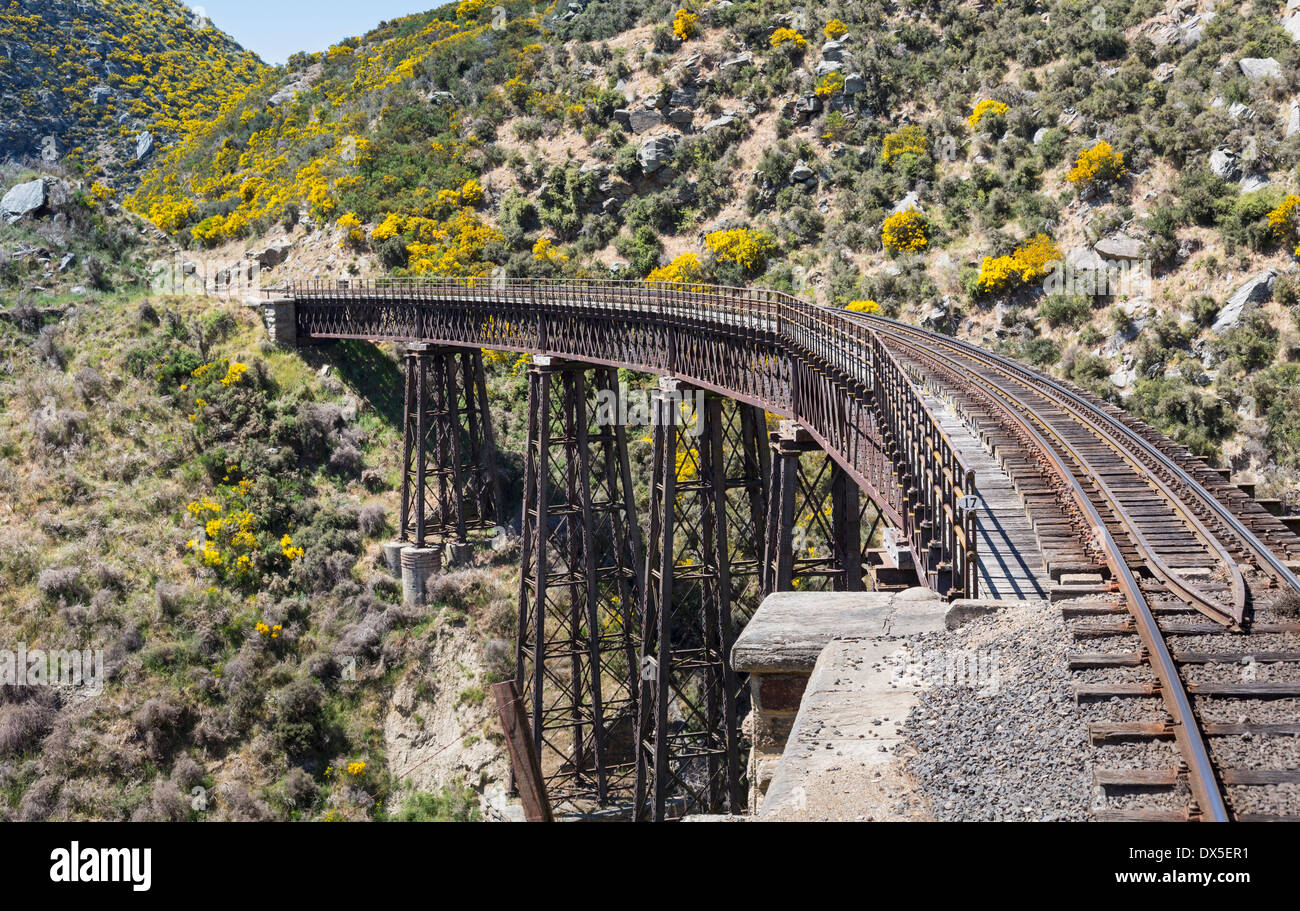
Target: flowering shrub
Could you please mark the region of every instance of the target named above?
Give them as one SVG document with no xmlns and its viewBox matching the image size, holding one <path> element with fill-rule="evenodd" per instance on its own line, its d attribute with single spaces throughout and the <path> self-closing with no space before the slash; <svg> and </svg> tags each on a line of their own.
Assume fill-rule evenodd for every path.
<svg viewBox="0 0 1300 911">
<path fill-rule="evenodd" d="M 1009 109 L 1008 104 L 992 99 L 983 99 L 977 103 L 972 113 L 968 118 L 968 124 L 972 129 L 976 129 L 984 118 L 990 116 L 998 117 L 1005 114 Z"/>
<path fill-rule="evenodd" d="M 684 9 L 678 9 L 675 14 L 673 22 L 673 35 L 682 41 L 688 40 L 696 34 L 698 15 Z"/>
<path fill-rule="evenodd" d="M 1029 282 L 1047 275 L 1061 256 L 1060 250 L 1051 238 L 1043 234 L 1038 234 L 1018 246 L 1011 255 L 984 258 L 977 281 L 979 290 L 986 293 L 1009 290 L 1023 283 Z"/>
<path fill-rule="evenodd" d="M 880 305 L 874 300 L 866 299 L 868 300 L 855 300 L 845 305 L 844 309 L 851 312 L 855 312 L 867 314 L 878 314 L 882 311 Z"/>
<path fill-rule="evenodd" d="M 646 277 L 646 282 L 662 282 L 689 283 L 699 281 L 703 274 L 703 268 L 697 255 L 693 253 L 686 253 L 677 257 L 669 264 L 653 269 Z"/>
<path fill-rule="evenodd" d="M 775 241 L 769 234 L 749 229 L 735 229 L 723 231 L 715 231 L 706 236 L 705 243 L 718 260 L 737 264 L 751 272 L 760 272 L 766 265 L 767 260 L 776 249 Z"/>
<path fill-rule="evenodd" d="M 769 44 L 774 49 L 786 46 L 801 49 L 806 48 L 807 40 L 802 34 L 795 30 L 787 27 L 783 27 L 775 30 L 769 38 Z"/>
<path fill-rule="evenodd" d="M 838 39 L 848 32 L 848 27 L 844 22 L 837 18 L 833 18 L 824 26 L 824 33 L 827 38 L 834 40 Z"/>
<path fill-rule="evenodd" d="M 905 210 L 891 215 L 885 219 L 882 228 L 882 242 L 886 250 L 891 253 L 909 253 L 921 251 L 928 243 L 927 233 L 928 223 L 924 216 L 912 206 Z"/>
<path fill-rule="evenodd" d="M 292 538 L 285 533 L 276 546 L 273 538 L 261 533 L 260 522 L 247 503 L 254 485 L 250 479 L 243 479 L 235 483 L 218 485 L 215 495 L 205 495 L 187 505 L 187 512 L 198 524 L 198 533 L 187 541 L 186 548 L 198 558 L 200 565 L 214 572 L 220 580 L 250 589 L 255 587 L 263 574 L 279 564 L 286 565 L 303 556 L 303 550 L 293 545 Z M 279 627 L 267 631 L 278 633 Z"/>
<path fill-rule="evenodd" d="M 339 246 L 350 246 L 356 248 L 362 247 L 365 242 L 365 235 L 360 218 L 354 213 L 350 212 L 340 217 L 337 222 L 338 226 L 344 230 L 345 236 Z"/>
<path fill-rule="evenodd" d="M 839 71 L 834 71 L 823 76 L 815 82 L 814 93 L 820 97 L 826 97 L 843 91 L 845 84 L 845 77 Z"/>
<path fill-rule="evenodd" d="M 534 259 L 539 261 L 560 264 L 567 262 L 569 257 L 555 246 L 549 238 L 543 237 L 537 240 L 532 251 Z"/>
<path fill-rule="evenodd" d="M 882 161 L 887 163 L 903 155 L 927 156 L 929 150 L 927 137 L 923 128 L 914 125 L 904 127 L 896 132 L 887 134 L 882 141 Z"/>
<path fill-rule="evenodd" d="M 1296 236 L 1297 229 L 1300 225 L 1300 197 L 1289 193 L 1278 206 L 1267 214 L 1268 224 L 1274 236 L 1283 241 L 1289 241 Z M 1300 244 L 1294 250 L 1300 256 Z"/>
<path fill-rule="evenodd" d="M 1078 185 L 1085 186 L 1121 178 L 1125 174 L 1124 155 L 1114 151 L 1108 142 L 1103 140 L 1078 155 L 1073 167 L 1066 175 L 1067 180 Z"/>
</svg>

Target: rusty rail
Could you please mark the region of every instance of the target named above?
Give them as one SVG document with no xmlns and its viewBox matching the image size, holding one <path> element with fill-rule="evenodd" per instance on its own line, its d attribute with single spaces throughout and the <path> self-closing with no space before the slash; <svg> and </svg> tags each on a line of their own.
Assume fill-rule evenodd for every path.
<svg viewBox="0 0 1300 911">
<path fill-rule="evenodd" d="M 297 338 L 355 338 L 491 348 L 562 357 L 676 377 L 800 422 L 908 539 L 925 585 L 949 597 L 974 597 L 977 589 L 976 514 L 963 508 L 963 499 L 974 492 L 974 477 L 904 371 L 874 331 L 840 311 L 821 307 L 777 291 L 674 283 L 586 279 L 429 278 L 302 282 L 262 292 L 266 297 L 292 301 Z"/>
</svg>

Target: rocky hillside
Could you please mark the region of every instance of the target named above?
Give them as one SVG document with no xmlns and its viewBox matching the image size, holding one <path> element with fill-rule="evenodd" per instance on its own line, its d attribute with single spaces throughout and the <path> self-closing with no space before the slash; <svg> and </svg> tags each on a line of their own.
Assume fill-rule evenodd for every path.
<svg viewBox="0 0 1300 911">
<path fill-rule="evenodd" d="M 10 159 L 39 159 L 47 166 L 58 162 L 75 175 L 102 180 L 105 186 L 131 186 L 158 151 L 216 114 L 227 99 L 256 79 L 264 65 L 191 8 L 175 0 L 139 0 L 120 2 L 73 0 L 12 0 L 0 6 L 0 155 Z"/>
<path fill-rule="evenodd" d="M 1194 448 L 1258 476 L 1272 494 L 1294 493 L 1300 433 L 1291 394 L 1298 294 L 1293 252 L 1300 227 L 1294 170 L 1300 155 L 1299 11 L 1260 3 L 1218 7 L 1198 1 L 832 3 L 814 10 L 764 0 L 642 7 L 614 0 L 549 7 L 469 1 L 393 22 L 273 73 L 157 163 L 129 205 L 189 247 L 237 254 L 273 238 L 288 255 L 279 275 L 465 274 L 609 275 L 761 284 L 800 293 L 827 305 L 873 308 L 980 340 L 1118 399 Z"/>
<path fill-rule="evenodd" d="M 173 3 L 41 3 L 38 9 L 103 19 L 93 32 L 111 47 L 70 74 L 21 67 L 28 88 L 4 97 L 6 130 L 45 119 L 90 138 L 50 173 L 3 171 L 0 236 L 0 453 L 0 618 L 17 635 L 52 643 L 109 642 L 111 700 L 54 702 L 7 692 L 0 699 L 0 809 L 20 818 L 175 817 L 193 812 L 176 795 L 214 790 L 221 817 L 386 818 L 395 792 L 415 815 L 466 815 L 465 784 L 490 809 L 501 771 L 483 687 L 509 670 L 510 552 L 451 579 L 428 611 L 402 607 L 376 557 L 395 510 L 400 409 L 394 352 L 351 343 L 299 354 L 264 349 L 254 315 L 231 299 L 161 294 L 147 263 L 173 254 L 191 292 L 238 272 L 268 284 L 292 277 L 508 273 L 752 284 L 786 290 L 827 306 L 882 312 L 991 345 L 1117 400 L 1195 449 L 1258 481 L 1260 495 L 1300 497 L 1300 69 L 1300 1 L 1214 5 L 1204 0 L 833 1 L 816 8 L 759 0 L 635 4 L 630 0 L 461 2 L 391 22 L 278 68 L 261 67 L 210 31 L 187 31 Z M 492 361 L 506 447 L 518 449 L 522 383 L 512 356 Z M 7 60 L 15 61 L 14 24 L 54 41 L 31 2 L 5 10 Z M 148 25 L 126 33 L 112 24 L 129 11 Z M 143 132 L 158 145 L 139 162 L 132 155 Z M 182 71 L 199 80 L 193 93 L 176 88 Z M 114 97 L 92 106 L 101 81 Z"/>
</svg>

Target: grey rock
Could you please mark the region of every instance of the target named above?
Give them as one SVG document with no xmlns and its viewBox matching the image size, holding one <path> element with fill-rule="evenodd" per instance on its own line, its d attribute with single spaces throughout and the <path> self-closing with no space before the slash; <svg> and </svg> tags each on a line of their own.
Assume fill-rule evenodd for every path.
<svg viewBox="0 0 1300 911">
<path fill-rule="evenodd" d="M 1176 70 L 1176 65 L 1171 62 L 1166 62 L 1158 65 L 1154 72 L 1154 76 L 1157 81 L 1161 83 L 1168 82 L 1173 76 Z"/>
<path fill-rule="evenodd" d="M 723 114 L 707 123 L 704 128 L 705 132 L 729 126 L 736 122 L 736 117 L 733 113 L 725 112 Z"/>
<path fill-rule="evenodd" d="M 435 91 L 429 96 L 429 103 L 440 106 L 444 105 L 456 105 L 456 99 L 454 94 L 448 91 Z"/>
<path fill-rule="evenodd" d="M 1252 81 L 1281 78 L 1282 74 L 1280 64 L 1275 58 L 1243 58 L 1238 61 L 1239 68 L 1246 78 Z"/>
<path fill-rule="evenodd" d="M 1116 234 L 1099 241 L 1093 246 L 1097 253 L 1106 258 L 1129 261 L 1142 259 L 1143 244 L 1137 239 L 1121 234 Z"/>
<path fill-rule="evenodd" d="M 649 138 L 642 143 L 637 154 L 638 161 L 646 174 L 652 174 L 658 171 L 671 161 L 676 149 L 678 141 L 676 135 L 667 134 Z"/>
<path fill-rule="evenodd" d="M 1234 102 L 1229 108 L 1229 116 L 1240 121 L 1249 121 L 1254 120 L 1257 115 L 1253 109 L 1241 102 Z"/>
<path fill-rule="evenodd" d="M 684 108 L 676 108 L 669 111 L 668 116 L 668 120 L 675 124 L 684 126 L 689 125 L 693 122 L 693 112 Z"/>
<path fill-rule="evenodd" d="M 1228 149 L 1220 147 L 1212 152 L 1210 158 L 1210 170 L 1218 176 L 1227 180 L 1237 180 L 1241 175 L 1241 167 L 1237 155 Z"/>
<path fill-rule="evenodd" d="M 919 203 L 919 194 L 915 191 L 911 191 L 895 204 L 891 210 L 891 215 L 913 208 L 919 213 L 923 211 Z"/>
<path fill-rule="evenodd" d="M 657 127 L 663 124 L 664 118 L 659 112 L 650 110 L 635 110 L 628 113 L 628 127 L 634 133 L 640 133 Z"/>
<path fill-rule="evenodd" d="M 1271 183 L 1270 179 L 1265 175 L 1257 173 L 1251 173 L 1242 178 L 1239 185 L 1242 193 L 1254 192 L 1270 185 Z"/>
<path fill-rule="evenodd" d="M 7 220 L 12 221 L 40 211 L 46 205 L 47 193 L 45 181 L 40 179 L 17 185 L 10 189 L 0 201 L 0 211 Z"/>
<path fill-rule="evenodd" d="M 803 183 L 815 179 L 815 172 L 802 161 L 797 162 L 790 175 L 790 179 L 791 183 Z"/>
<path fill-rule="evenodd" d="M 846 42 L 839 40 L 829 40 L 822 46 L 821 55 L 823 61 L 842 62 L 847 55 Z"/>
<path fill-rule="evenodd" d="M 746 52 L 723 61 L 719 66 L 720 69 L 725 70 L 752 64 L 753 60 L 753 54 Z"/>
<path fill-rule="evenodd" d="M 1295 13 L 1284 20 L 1282 24 L 1283 28 L 1291 35 L 1293 41 L 1300 41 L 1300 13 Z"/>
<path fill-rule="evenodd" d="M 1033 145 L 1037 145 L 1041 143 L 1048 131 L 1047 127 L 1042 127 L 1035 131 L 1032 141 Z"/>
<path fill-rule="evenodd" d="M 152 134 L 148 131 L 138 134 L 136 142 L 136 160 L 141 161 L 148 157 L 153 150 L 154 146 L 154 139 Z"/>
<path fill-rule="evenodd" d="M 96 86 L 90 90 L 89 95 L 91 103 L 95 106 L 102 106 L 108 102 L 113 96 L 113 90 L 106 86 Z"/>
<path fill-rule="evenodd" d="M 1222 332 L 1237 326 L 1243 316 L 1257 305 L 1270 299 L 1277 274 L 1276 270 L 1270 268 L 1247 281 L 1238 288 L 1220 311 L 1212 327 L 1214 332 Z"/>
<path fill-rule="evenodd" d="M 1290 138 L 1300 132 L 1300 99 L 1293 99 L 1289 102 L 1284 137 Z"/>
<path fill-rule="evenodd" d="M 819 78 L 827 76 L 833 73 L 842 71 L 844 65 L 840 62 L 832 61 L 821 61 L 816 65 L 815 75 Z"/>
<path fill-rule="evenodd" d="M 865 90 L 865 80 L 862 74 L 858 73 L 851 73 L 845 79 L 844 94 L 849 95 L 857 94 Z"/>
</svg>

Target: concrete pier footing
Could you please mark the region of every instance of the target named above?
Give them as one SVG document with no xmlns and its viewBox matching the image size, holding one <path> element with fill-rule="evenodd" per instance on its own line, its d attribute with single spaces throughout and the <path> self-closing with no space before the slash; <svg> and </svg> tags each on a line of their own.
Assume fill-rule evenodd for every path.
<svg viewBox="0 0 1300 911">
<path fill-rule="evenodd" d="M 440 571 L 442 554 L 440 549 L 408 546 L 401 551 L 403 599 L 406 604 L 422 604 L 426 603 L 430 579 Z"/>
</svg>

